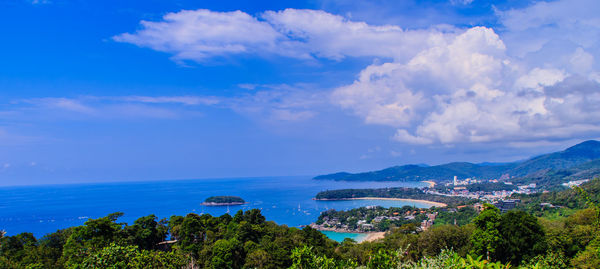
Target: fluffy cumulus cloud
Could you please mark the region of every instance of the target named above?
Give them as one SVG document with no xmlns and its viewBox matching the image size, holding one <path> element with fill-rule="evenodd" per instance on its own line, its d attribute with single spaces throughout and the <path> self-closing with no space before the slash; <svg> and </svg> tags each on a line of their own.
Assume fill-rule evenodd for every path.
<svg viewBox="0 0 600 269">
<path fill-rule="evenodd" d="M 117 35 L 115 40 L 171 53 L 179 60 L 203 61 L 211 57 L 245 54 L 274 55 L 304 59 L 325 59 L 340 60 L 346 57 L 379 57 L 385 62 L 369 65 L 360 72 L 353 83 L 338 87 L 328 94 L 331 103 L 363 119 L 365 123 L 389 126 L 394 129 L 393 140 L 412 144 L 450 144 L 480 142 L 510 142 L 514 145 L 522 145 L 534 141 L 571 139 L 575 137 L 591 137 L 600 134 L 600 76 L 598 57 L 600 50 L 600 6 L 593 0 L 538 2 L 522 9 L 496 11 L 500 23 L 492 28 L 484 27 L 459 28 L 448 26 L 433 26 L 427 29 L 407 30 L 395 25 L 373 25 L 317 10 L 297 10 L 269 11 L 253 16 L 243 12 L 183 11 L 165 15 L 163 20 L 155 22 L 142 21 L 138 32 Z M 316 114 L 311 103 L 280 102 L 275 91 L 249 96 L 261 108 L 245 105 L 243 109 L 268 110 L 281 119 L 308 119 Z M 296 92 L 289 100 L 317 100 Z M 453 1 L 467 5 L 472 1 Z"/>
<path fill-rule="evenodd" d="M 164 16 L 162 21 L 157 22 L 145 21 L 141 22 L 142 29 L 133 34 L 125 33 L 114 37 L 115 41 L 132 43 L 144 47 L 148 47 L 156 50 L 173 53 L 175 58 L 181 60 L 202 60 L 208 57 L 229 55 L 228 54 L 273 52 L 288 56 L 303 57 L 306 56 L 294 54 L 296 50 L 286 47 L 295 45 L 280 33 L 276 31 L 267 23 L 240 11 L 228 12 L 213 12 L 209 10 L 201 10 L 189 11 L 185 10 L 177 13 L 169 13 Z"/>
<path fill-rule="evenodd" d="M 338 88 L 333 94 L 333 101 L 364 118 L 367 123 L 385 124 L 397 128 L 394 140 L 415 144 L 505 141 L 526 141 L 542 139 L 568 139 L 575 135 L 590 135 L 599 131 L 600 118 L 595 116 L 600 112 L 598 105 L 600 94 L 598 81 L 592 79 L 594 73 L 589 73 L 585 76 L 567 71 L 563 68 L 549 66 L 529 68 L 529 64 L 507 54 L 507 48 L 498 35 L 490 28 L 476 27 L 467 30 L 449 42 L 441 42 L 436 46 L 422 51 L 406 63 L 390 63 L 368 66 L 353 84 Z"/>
<path fill-rule="evenodd" d="M 161 21 L 154 22 L 148 21 L 141 21 L 141 29 L 134 33 L 123 33 L 112 38 L 116 41 L 129 43 L 173 54 L 176 60 L 191 60 L 200 62 L 212 57 L 246 54 L 264 55 L 269 54 L 303 59 L 322 58 L 338 60 L 348 56 L 357 57 L 363 56 L 396 57 L 406 58 L 417 53 L 420 48 L 427 47 L 431 40 L 443 37 L 441 32 L 454 31 L 453 27 L 444 27 L 437 29 L 406 31 L 397 26 L 375 26 L 362 22 L 353 22 L 341 16 L 317 10 L 307 10 L 287 9 L 282 11 L 267 11 L 255 17 L 241 11 L 225 12 L 217 12 L 206 10 L 183 11 L 166 14 Z M 439 33 L 439 36 L 432 35 L 432 31 Z"/>
<path fill-rule="evenodd" d="M 460 34 L 438 39 L 437 43 L 418 52 L 415 56 L 404 62 L 400 61 L 369 66 L 362 71 L 354 83 L 337 88 L 332 95 L 333 102 L 361 117 L 368 123 L 389 125 L 397 129 L 393 138 L 404 143 L 419 144 L 451 144 L 469 142 L 496 142 L 509 141 L 520 145 L 537 140 L 558 140 L 576 137 L 596 137 L 600 131 L 599 105 L 600 89 L 597 58 L 600 33 L 600 22 L 595 15 L 600 7 L 589 1 L 572 1 L 541 2 L 521 10 L 512 10 L 499 13 L 502 23 L 498 30 L 482 27 L 467 28 Z"/>
</svg>

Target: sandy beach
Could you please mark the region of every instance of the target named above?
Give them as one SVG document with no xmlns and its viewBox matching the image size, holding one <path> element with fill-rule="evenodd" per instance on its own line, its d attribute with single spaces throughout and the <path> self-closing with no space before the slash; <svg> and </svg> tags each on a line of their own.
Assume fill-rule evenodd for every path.
<svg viewBox="0 0 600 269">
<path fill-rule="evenodd" d="M 435 187 L 436 183 L 432 181 L 421 181 L 430 185 L 428 186 L 431 188 Z"/>
<path fill-rule="evenodd" d="M 338 200 L 389 200 L 402 201 L 409 202 L 424 203 L 437 207 L 445 207 L 448 205 L 444 203 L 430 201 L 424 200 L 411 199 L 397 198 L 393 198 L 373 197 L 362 197 L 360 198 L 355 198 L 335 199 Z"/>
<path fill-rule="evenodd" d="M 370 233 L 367 233 L 367 236 L 358 243 L 365 242 L 369 242 L 376 241 L 376 240 L 384 238 L 386 232 L 374 232 Z"/>
</svg>

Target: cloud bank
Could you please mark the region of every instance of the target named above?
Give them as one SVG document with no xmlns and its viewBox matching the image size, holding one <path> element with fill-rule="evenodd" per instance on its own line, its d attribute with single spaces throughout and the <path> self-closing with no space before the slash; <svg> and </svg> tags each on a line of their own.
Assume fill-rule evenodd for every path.
<svg viewBox="0 0 600 269">
<path fill-rule="evenodd" d="M 600 130 L 600 69 L 597 61 L 600 51 L 600 6 L 589 0 L 539 2 L 525 8 L 496 12 L 500 23 L 494 27 L 459 28 L 451 26 L 433 26 L 426 29 L 408 30 L 396 25 L 371 25 L 318 10 L 298 10 L 268 11 L 254 16 L 240 11 L 228 12 L 215 12 L 208 10 L 182 11 L 165 15 L 160 22 L 142 21 L 139 31 L 114 36 L 114 40 L 169 53 L 178 61 L 188 60 L 202 62 L 210 58 L 241 55 L 276 56 L 315 60 L 342 60 L 348 57 L 375 57 L 384 59 L 384 63 L 371 64 L 363 69 L 352 84 L 339 86 L 328 93 L 329 102 L 363 119 L 365 123 L 389 126 L 395 129 L 393 139 L 408 144 L 452 144 L 486 142 L 510 142 L 516 145 L 542 140 L 553 141 L 598 136 Z M 290 114 L 284 107 L 279 114 L 281 118 L 309 118 L 315 115 L 305 105 L 299 114 Z M 297 102 L 315 99 L 310 96 L 298 95 Z"/>
</svg>

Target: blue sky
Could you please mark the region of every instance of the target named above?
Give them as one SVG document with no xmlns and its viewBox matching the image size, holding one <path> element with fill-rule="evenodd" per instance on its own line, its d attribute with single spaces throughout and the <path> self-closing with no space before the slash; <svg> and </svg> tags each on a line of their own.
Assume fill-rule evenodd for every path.
<svg viewBox="0 0 600 269">
<path fill-rule="evenodd" d="M 157 1 L 8 0 L 0 2 L 3 41 L 0 46 L 0 185 L 48 184 L 108 181 L 176 179 L 252 176 L 311 175 L 340 171 L 356 172 L 412 163 L 436 164 L 453 161 L 511 161 L 563 148 L 583 140 L 600 138 L 600 18 L 600 6 L 593 0 L 519 1 L 452 0 L 448 1 L 230 1 Z"/>
</svg>

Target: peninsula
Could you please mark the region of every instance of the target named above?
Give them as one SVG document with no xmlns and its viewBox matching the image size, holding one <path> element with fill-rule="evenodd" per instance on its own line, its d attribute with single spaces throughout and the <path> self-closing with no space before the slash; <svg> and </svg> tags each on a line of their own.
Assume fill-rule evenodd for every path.
<svg viewBox="0 0 600 269">
<path fill-rule="evenodd" d="M 241 197 L 235 196 L 213 196 L 208 198 L 200 205 L 211 206 L 220 206 L 237 205 L 241 205 L 247 203 Z"/>
<path fill-rule="evenodd" d="M 323 191 L 316 194 L 315 200 L 342 200 L 365 199 L 371 200 L 380 199 L 399 200 L 419 202 L 427 203 L 433 206 L 440 207 L 444 207 L 449 205 L 453 206 L 470 202 L 475 201 L 465 197 L 454 197 L 427 193 L 423 190 L 411 188 L 402 188 L 397 187 L 393 188 L 369 189 L 344 189 Z"/>
</svg>

